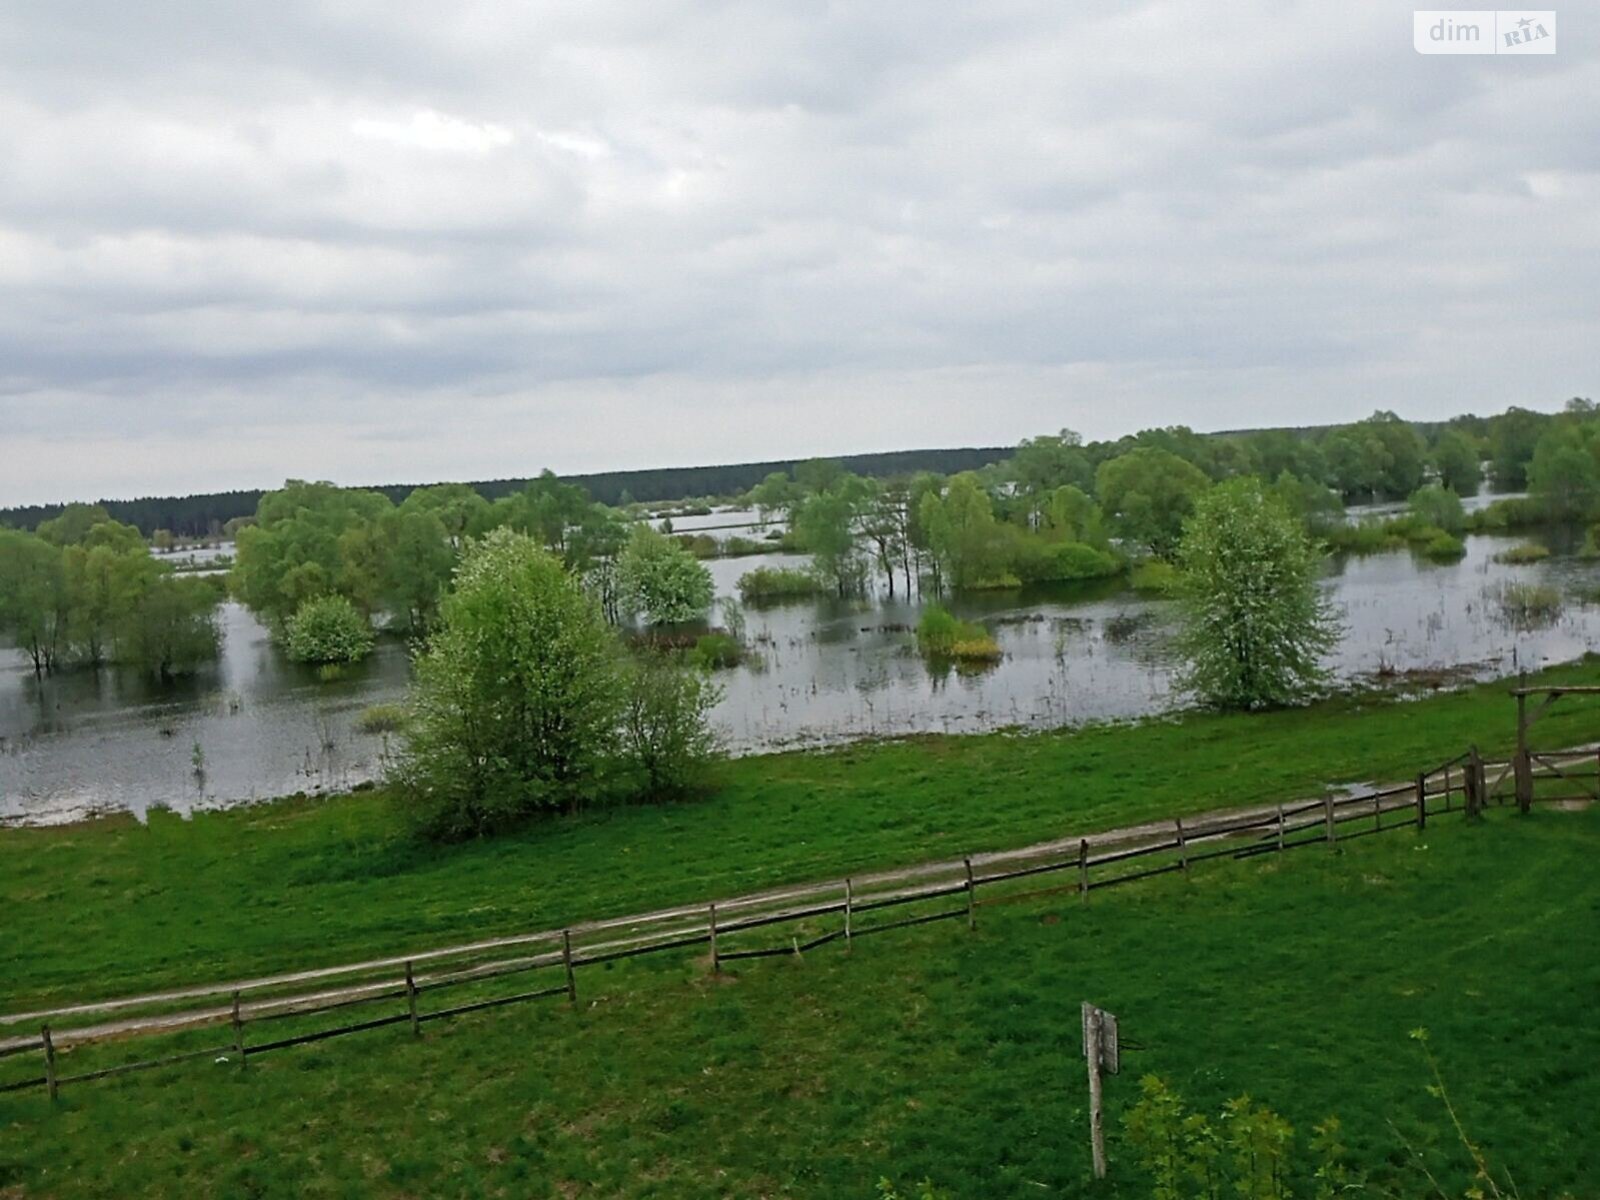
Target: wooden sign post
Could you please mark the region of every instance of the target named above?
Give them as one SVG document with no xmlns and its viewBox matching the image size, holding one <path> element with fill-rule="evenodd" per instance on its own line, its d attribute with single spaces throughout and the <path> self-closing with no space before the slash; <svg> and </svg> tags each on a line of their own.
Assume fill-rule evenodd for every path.
<svg viewBox="0 0 1600 1200">
<path fill-rule="evenodd" d="M 1116 1075 L 1121 1070 L 1117 1019 L 1114 1015 L 1085 1001 L 1082 1005 L 1083 1031 L 1083 1052 L 1087 1062 L 1090 1102 L 1090 1119 L 1094 1177 L 1098 1179 L 1105 1179 L 1107 1168 L 1105 1152 L 1101 1071 Z"/>
</svg>

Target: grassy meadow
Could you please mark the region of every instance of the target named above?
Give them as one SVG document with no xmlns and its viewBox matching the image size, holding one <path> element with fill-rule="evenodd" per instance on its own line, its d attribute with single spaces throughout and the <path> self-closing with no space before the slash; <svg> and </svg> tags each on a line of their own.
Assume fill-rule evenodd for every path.
<svg viewBox="0 0 1600 1200">
<path fill-rule="evenodd" d="M 1411 1029 L 1426 1027 L 1460 1119 L 1497 1168 L 1509 1168 L 1523 1198 L 1594 1195 L 1600 1188 L 1600 1149 L 1590 1119 L 1600 1108 L 1600 1030 L 1591 1013 L 1600 989 L 1600 812 L 1497 811 L 1479 828 L 1453 817 L 1342 848 L 1203 865 L 1196 871 L 1080 899 L 1060 892 L 980 908 L 976 934 L 953 922 L 897 932 L 804 956 L 745 963 L 714 983 L 703 959 L 665 957 L 582 972 L 578 1008 L 550 999 L 434 1024 L 415 1042 L 401 1026 L 281 1052 L 238 1067 L 209 1061 L 67 1089 L 53 1112 L 41 1092 L 0 1097 L 0 1194 L 9 1200 L 49 1197 L 873 1197 L 877 1178 L 932 1179 L 944 1196 L 1150 1195 L 1120 1125 L 1144 1073 L 1158 1073 L 1204 1111 L 1244 1092 L 1276 1109 L 1297 1129 L 1293 1195 L 1312 1196 L 1310 1126 L 1331 1114 L 1341 1117 L 1350 1163 L 1370 1177 L 1369 1195 L 1433 1195 L 1407 1144 L 1451 1196 L 1462 1196 L 1471 1172 Z M 1078 1003 L 1088 997 L 1121 1016 L 1125 1072 L 1107 1083 L 1111 1180 L 1091 1185 Z"/>
<path fill-rule="evenodd" d="M 994 849 L 1238 804 L 1319 795 L 1330 784 L 1407 778 L 1478 742 L 1486 754 L 1505 752 L 1514 742 L 1514 710 L 1503 682 L 1412 700 L 1345 695 L 1308 708 L 1245 716 L 1199 714 L 1043 734 L 918 738 L 735 760 L 724 764 L 716 792 L 702 801 L 671 806 L 618 808 L 542 821 L 498 839 L 441 847 L 411 841 L 381 790 L 325 800 L 291 800 L 182 819 L 158 813 L 145 825 L 120 817 L 75 826 L 0 831 L 0 1012 L 53 1000 L 95 998 L 161 986 L 316 966 L 745 892 L 769 886 Z M 1592 738 L 1600 715 L 1593 700 L 1558 704 L 1537 726 L 1536 745 L 1567 746 Z M 1538 677 L 1549 682 L 1600 683 L 1600 660 L 1591 659 Z"/>
</svg>

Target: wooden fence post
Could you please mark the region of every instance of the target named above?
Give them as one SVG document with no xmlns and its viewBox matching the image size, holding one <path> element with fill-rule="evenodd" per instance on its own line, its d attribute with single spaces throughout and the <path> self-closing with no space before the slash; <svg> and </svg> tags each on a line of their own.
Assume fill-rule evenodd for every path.
<svg viewBox="0 0 1600 1200">
<path fill-rule="evenodd" d="M 1189 862 L 1185 835 L 1182 824 L 1181 818 L 1175 818 L 1175 825 L 1180 857 L 1181 869 L 1187 879 L 1189 875 Z"/>
<path fill-rule="evenodd" d="M 1379 794 L 1375 791 L 1373 798 L 1375 825 L 1375 831 L 1381 831 L 1382 827 L 1382 813 L 1381 806 L 1382 800 Z"/>
<path fill-rule="evenodd" d="M 1520 689 L 1517 695 L 1517 748 L 1514 762 L 1515 796 L 1519 812 L 1525 814 L 1531 811 L 1533 784 L 1531 754 L 1528 744 L 1528 722 L 1526 714 L 1526 696 Z"/>
<path fill-rule="evenodd" d="M 244 1041 L 240 994 L 237 989 L 232 992 L 231 1007 L 231 1022 L 234 1041 L 234 1048 L 239 1058 L 240 1070 L 244 1069 L 246 1065 L 246 1051 Z"/>
<path fill-rule="evenodd" d="M 1449 812 L 1451 809 L 1451 768 L 1447 765 L 1445 768 L 1444 811 Z"/>
<path fill-rule="evenodd" d="M 720 960 L 718 951 L 717 938 L 716 906 L 713 902 L 709 907 L 709 934 L 712 963 L 714 973 L 720 974 Z"/>
<path fill-rule="evenodd" d="M 1083 1009 L 1090 1104 L 1090 1116 L 1093 1169 L 1095 1179 L 1104 1179 L 1106 1175 L 1103 1117 L 1103 1096 L 1100 1070 L 1102 1057 L 1103 1019 L 1100 1010 L 1084 1001 Z"/>
<path fill-rule="evenodd" d="M 1284 849 L 1285 833 L 1285 817 L 1283 804 L 1279 801 L 1277 808 L 1276 840 L 1277 848 L 1280 852 Z"/>
<path fill-rule="evenodd" d="M 576 1005 L 577 997 L 571 943 L 570 929 L 564 929 L 562 934 L 563 944 L 563 960 L 569 1003 Z"/>
<path fill-rule="evenodd" d="M 58 1088 L 54 1045 L 48 1024 L 41 1027 L 41 1038 L 45 1059 L 45 1081 L 49 1099 L 53 1102 L 57 1099 Z"/>
<path fill-rule="evenodd" d="M 413 964 L 409 959 L 405 964 L 404 978 L 410 1027 L 414 1037 L 420 1037 L 420 1027 L 418 1011 L 418 992 L 415 982 Z"/>
<path fill-rule="evenodd" d="M 1089 888 L 1088 873 L 1088 844 L 1086 839 L 1080 839 L 1078 862 L 1079 886 L 1080 898 L 1086 902 Z"/>
<path fill-rule="evenodd" d="M 1324 794 L 1324 809 L 1326 836 L 1326 840 L 1331 847 L 1336 841 L 1336 830 L 1334 816 L 1334 804 L 1331 794 Z"/>
<path fill-rule="evenodd" d="M 1476 744 L 1472 744 L 1469 748 L 1468 772 L 1466 794 L 1464 806 L 1466 818 L 1470 821 L 1481 819 L 1481 813 L 1487 801 L 1486 793 L 1487 789 L 1486 772 L 1481 755 Z"/>
<path fill-rule="evenodd" d="M 967 914 L 969 931 L 975 931 L 976 926 L 975 915 L 975 886 L 974 875 L 970 856 L 965 856 L 963 860 L 966 880 Z"/>
<path fill-rule="evenodd" d="M 844 937 L 848 946 L 852 944 L 853 896 L 853 880 L 847 876 L 845 884 Z"/>
<path fill-rule="evenodd" d="M 1416 828 L 1419 833 L 1425 830 L 1426 822 L 1426 773 L 1419 773 L 1416 786 L 1416 814 L 1415 818 Z M 1448 803 L 1448 773 L 1446 779 L 1446 798 Z"/>
</svg>

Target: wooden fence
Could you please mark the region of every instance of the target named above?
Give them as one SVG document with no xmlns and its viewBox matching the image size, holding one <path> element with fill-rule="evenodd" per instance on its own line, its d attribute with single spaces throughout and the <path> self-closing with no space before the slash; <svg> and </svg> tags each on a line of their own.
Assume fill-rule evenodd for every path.
<svg viewBox="0 0 1600 1200">
<path fill-rule="evenodd" d="M 1207 860 L 1248 858 L 1406 829 L 1420 831 L 1439 814 L 1460 811 L 1470 818 L 1514 798 L 1517 760 L 1485 761 L 1473 749 L 1405 783 L 1364 792 L 1158 824 L 720 900 L 345 965 L 0 1016 L 0 1071 L 17 1061 L 38 1064 L 24 1077 L 0 1078 L 0 1093 L 42 1087 L 53 1100 L 62 1086 L 196 1060 L 226 1058 L 236 1064 L 295 1046 L 390 1026 L 405 1026 L 416 1036 L 425 1024 L 457 1015 L 546 998 L 578 1000 L 580 972 L 602 964 L 669 952 L 705 952 L 712 972 L 745 959 L 804 954 L 823 946 L 933 922 L 962 921 L 974 928 L 981 892 L 987 903 L 1040 891 L 1092 892 L 1174 873 L 1188 874 Z M 1531 754 L 1530 779 L 1582 789 L 1571 793 L 1532 789 L 1538 801 L 1600 797 L 1600 751 Z M 165 1054 L 127 1060 L 129 1042 L 169 1039 Z M 318 1019 L 335 1012 L 348 1017 L 363 1009 L 373 1015 L 326 1027 Z M 20 1025 L 31 1032 L 4 1035 Z"/>
</svg>

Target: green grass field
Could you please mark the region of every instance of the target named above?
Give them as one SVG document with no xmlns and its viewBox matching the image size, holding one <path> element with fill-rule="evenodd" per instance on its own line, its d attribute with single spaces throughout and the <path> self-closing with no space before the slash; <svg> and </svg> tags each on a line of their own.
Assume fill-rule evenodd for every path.
<svg viewBox="0 0 1600 1200">
<path fill-rule="evenodd" d="M 792 959 L 751 962 L 714 985 L 702 960 L 669 956 L 583 972 L 579 1008 L 552 999 L 438 1023 L 416 1042 L 400 1026 L 282 1052 L 238 1068 L 209 1061 L 67 1089 L 54 1112 L 40 1092 L 0 1097 L 0 1195 L 7 1200 L 104 1196 L 331 1197 L 871 1197 L 878 1176 L 930 1178 L 952 1197 L 1148 1196 L 1119 1125 L 1144 1072 L 1159 1073 L 1204 1110 L 1245 1091 L 1284 1114 L 1304 1141 L 1313 1122 L 1337 1113 L 1356 1164 L 1372 1175 L 1375 1195 L 1433 1195 L 1401 1141 L 1414 1143 L 1451 1197 L 1467 1187 L 1466 1164 L 1410 1029 L 1426 1026 L 1463 1122 L 1527 1199 L 1600 1193 L 1600 1070 L 1600 871 L 1600 812 L 1496 811 L 1478 828 L 1454 816 L 1342 848 L 1205 864 L 1194 872 L 1091 895 L 1049 894 L 981 907 L 976 934 L 956 922 L 901 931 Z M 1087 997 L 1119 1013 L 1127 1049 L 1123 1075 L 1109 1081 L 1112 1180 L 1104 1190 L 1090 1187 L 1078 1003 Z M 1312 1194 L 1302 1170 L 1294 1194 Z"/>
<path fill-rule="evenodd" d="M 1344 696 L 1311 708 L 1248 716 L 1202 715 L 1047 734 L 925 738 L 737 760 L 724 765 L 718 791 L 706 800 L 677 806 L 621 808 L 541 822 L 493 841 L 438 848 L 409 842 L 382 793 L 269 804 L 183 820 L 157 814 L 147 826 L 120 818 L 60 829 L 0 831 L 0 1012 L 48 1000 L 97 998 L 175 983 L 213 980 L 319 965 L 741 893 L 777 883 L 826 878 L 1238 804 L 1320 794 L 1326 785 L 1407 777 L 1478 742 L 1486 752 L 1505 752 L 1514 739 L 1513 707 L 1502 682 L 1412 702 Z M 1555 748 L 1594 738 L 1600 705 L 1575 698 L 1557 706 L 1537 727 L 1539 745 Z M 1600 661 L 1591 660 L 1542 675 L 1548 681 L 1600 683 Z"/>
</svg>

